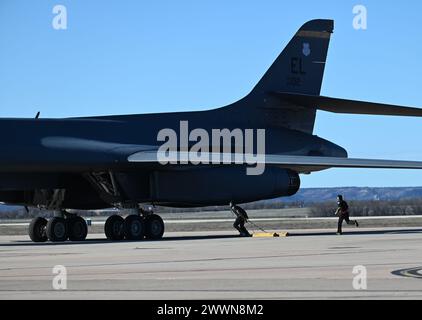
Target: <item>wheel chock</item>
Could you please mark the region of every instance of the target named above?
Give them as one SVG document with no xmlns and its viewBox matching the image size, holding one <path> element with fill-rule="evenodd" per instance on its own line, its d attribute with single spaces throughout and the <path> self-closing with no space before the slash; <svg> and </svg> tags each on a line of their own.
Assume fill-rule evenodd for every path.
<svg viewBox="0 0 422 320">
<path fill-rule="evenodd" d="M 287 237 L 289 234 L 286 232 L 282 232 L 284 233 L 254 233 L 252 236 L 255 238 L 265 238 L 282 237 Z"/>
</svg>

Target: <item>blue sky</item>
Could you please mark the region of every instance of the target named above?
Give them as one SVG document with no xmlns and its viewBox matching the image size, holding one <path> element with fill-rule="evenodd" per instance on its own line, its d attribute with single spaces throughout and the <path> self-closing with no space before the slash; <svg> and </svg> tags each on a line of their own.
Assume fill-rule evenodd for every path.
<svg viewBox="0 0 422 320">
<path fill-rule="evenodd" d="M 228 104 L 246 95 L 260 78 L 297 30 L 305 21 L 316 18 L 331 18 L 336 21 L 335 30 L 331 43 L 322 92 L 323 95 L 422 107 L 421 77 L 422 73 L 422 28 L 419 15 L 422 10 L 422 3 L 411 0 L 405 1 L 247 1 L 243 0 L 225 1 L 218 0 L 206 1 L 108 1 L 86 0 L 60 1 L 0 0 L 0 117 L 33 117 L 39 109 L 43 117 L 60 117 L 198 110 L 203 110 Z M 370 116 L 335 115 L 319 111 L 315 133 L 346 148 L 352 157 L 360 157 L 422 160 L 422 119 Z M 364 170 L 341 169 L 318 173 L 303 178 L 303 187 L 354 186 L 422 186 L 422 171 Z M 359 3 L 368 8 L 368 30 L 356 31 L 352 25 L 353 17 L 352 8 Z M 68 16 L 68 29 L 59 31 L 52 28 L 53 7 L 59 4 L 66 5 Z"/>
</svg>

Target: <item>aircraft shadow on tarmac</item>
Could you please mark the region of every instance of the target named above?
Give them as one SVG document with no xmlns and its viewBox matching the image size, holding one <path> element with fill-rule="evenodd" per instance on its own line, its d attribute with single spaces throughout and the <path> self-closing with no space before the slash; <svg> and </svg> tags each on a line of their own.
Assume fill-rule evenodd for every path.
<svg viewBox="0 0 422 320">
<path fill-rule="evenodd" d="M 224 239 L 237 238 L 240 236 L 236 235 L 196 235 L 194 236 L 179 236 L 165 237 L 159 240 L 150 240 L 128 241 L 112 241 L 105 239 L 87 239 L 84 241 L 76 241 L 72 242 L 68 241 L 64 242 L 49 242 L 35 243 L 30 240 L 25 240 L 11 241 L 7 243 L 0 243 L 0 247 L 17 246 L 45 246 L 68 245 L 77 245 L 100 244 L 125 243 L 151 243 L 155 242 L 176 241 L 182 241 L 207 240 Z"/>
<path fill-rule="evenodd" d="M 106 239 L 89 239 L 79 242 L 54 242 L 34 243 L 28 239 L 29 240 L 21 240 L 4 243 L 0 243 L 0 247 L 19 246 L 45 246 L 68 245 L 77 245 L 100 244 L 123 243 L 148 243 L 157 242 L 156 240 L 125 241 L 110 241 Z M 374 235 L 409 234 L 422 233 L 422 229 L 390 229 L 386 230 L 355 231 L 344 232 L 342 236 Z M 237 235 L 195 235 L 191 236 L 179 236 L 165 237 L 158 242 L 172 241 L 186 241 L 205 240 L 228 239 L 241 238 Z M 289 237 L 298 237 L 321 236 L 336 236 L 335 231 L 313 232 L 311 231 L 307 232 L 304 231 L 300 232 L 289 232 Z"/>
</svg>

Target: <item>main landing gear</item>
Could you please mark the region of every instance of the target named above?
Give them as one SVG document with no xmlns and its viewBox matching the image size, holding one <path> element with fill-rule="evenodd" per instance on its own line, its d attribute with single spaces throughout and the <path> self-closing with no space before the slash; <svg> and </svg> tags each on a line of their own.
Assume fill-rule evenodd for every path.
<svg viewBox="0 0 422 320">
<path fill-rule="evenodd" d="M 74 241 L 82 241 L 86 239 L 88 232 L 88 228 L 85 220 L 79 216 L 65 212 L 61 212 L 61 214 L 48 220 L 41 217 L 34 218 L 31 222 L 29 228 L 29 235 L 32 241 L 37 242 L 44 242 L 48 240 L 55 242 L 62 242 L 67 240 Z"/>
<path fill-rule="evenodd" d="M 107 239 L 114 241 L 129 240 L 158 240 L 162 239 L 165 229 L 164 223 L 161 217 L 152 213 L 139 210 L 138 214 L 130 215 L 125 218 L 118 215 L 111 216 L 107 219 L 104 227 L 104 231 Z M 44 242 L 48 241 L 55 242 L 63 242 L 68 240 L 73 241 L 84 241 L 88 233 L 88 229 L 86 221 L 80 216 L 61 211 L 60 214 L 48 220 L 41 217 L 34 218 L 31 222 L 29 228 L 29 236 L 33 242 Z"/>
<path fill-rule="evenodd" d="M 105 224 L 104 229 L 107 239 L 114 241 L 119 241 L 124 239 L 129 240 L 140 240 L 144 239 L 153 240 L 158 240 L 162 238 L 165 230 L 164 223 L 161 217 L 155 214 L 143 212 L 141 209 L 139 214 L 127 216 L 125 219 L 118 215 L 109 216 Z"/>
</svg>

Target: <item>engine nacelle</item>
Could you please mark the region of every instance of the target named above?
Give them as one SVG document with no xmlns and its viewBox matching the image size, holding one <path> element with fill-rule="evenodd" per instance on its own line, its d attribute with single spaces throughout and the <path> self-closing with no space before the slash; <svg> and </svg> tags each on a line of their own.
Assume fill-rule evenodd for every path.
<svg viewBox="0 0 422 320">
<path fill-rule="evenodd" d="M 151 201 L 157 204 L 172 206 L 195 206 L 226 205 L 231 201 L 238 203 L 243 203 L 294 195 L 300 189 L 300 180 L 299 175 L 295 172 L 290 170 L 273 167 L 267 167 L 263 175 L 255 176 L 249 176 L 245 174 L 245 169 L 241 167 L 230 167 L 200 168 L 185 170 L 158 171 L 154 172 L 150 175 L 150 193 Z"/>
</svg>

